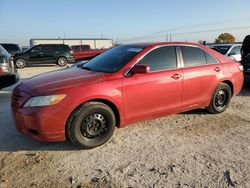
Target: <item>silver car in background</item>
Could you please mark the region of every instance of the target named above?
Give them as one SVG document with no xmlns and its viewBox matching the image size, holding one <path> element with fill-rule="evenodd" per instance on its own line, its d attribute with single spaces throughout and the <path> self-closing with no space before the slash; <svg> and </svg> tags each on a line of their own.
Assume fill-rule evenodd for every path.
<svg viewBox="0 0 250 188">
<path fill-rule="evenodd" d="M 10 86 L 16 83 L 19 79 L 19 75 L 16 70 L 14 66 L 13 59 L 13 58 L 0 44 L 0 89 Z"/>
<path fill-rule="evenodd" d="M 237 61 L 241 61 L 241 49 L 242 45 L 240 44 L 214 44 L 216 45 L 212 45 L 209 47 L 217 51 L 226 56 L 228 56 L 228 57 Z"/>
</svg>

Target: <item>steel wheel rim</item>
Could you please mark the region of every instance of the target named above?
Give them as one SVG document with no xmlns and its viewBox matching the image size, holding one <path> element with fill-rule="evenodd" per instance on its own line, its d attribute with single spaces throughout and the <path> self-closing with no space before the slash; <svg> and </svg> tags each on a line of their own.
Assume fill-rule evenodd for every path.
<svg viewBox="0 0 250 188">
<path fill-rule="evenodd" d="M 25 61 L 21 59 L 19 59 L 18 61 L 17 59 L 16 65 L 19 67 L 24 67 Z"/>
<path fill-rule="evenodd" d="M 97 139 L 103 137 L 107 131 L 107 124 L 106 120 L 102 114 L 98 113 L 93 113 L 84 118 L 80 127 L 81 135 L 86 138 L 89 139 Z"/>
<path fill-rule="evenodd" d="M 220 109 L 225 107 L 228 99 L 228 95 L 226 90 L 222 89 L 218 91 L 215 96 L 215 106 Z"/>
</svg>

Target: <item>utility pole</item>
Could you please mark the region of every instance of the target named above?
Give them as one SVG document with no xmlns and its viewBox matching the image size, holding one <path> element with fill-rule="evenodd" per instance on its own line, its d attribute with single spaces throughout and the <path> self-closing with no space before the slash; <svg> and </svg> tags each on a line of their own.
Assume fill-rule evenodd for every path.
<svg viewBox="0 0 250 188">
<path fill-rule="evenodd" d="M 166 31 L 166 40 L 168 43 L 168 33 Z"/>
<path fill-rule="evenodd" d="M 64 38 L 63 36 L 63 44 L 66 44 L 64 43 L 65 37 L 65 31 L 63 34 Z"/>
<path fill-rule="evenodd" d="M 172 35 L 170 33 L 169 38 L 170 43 L 172 39 Z"/>
</svg>

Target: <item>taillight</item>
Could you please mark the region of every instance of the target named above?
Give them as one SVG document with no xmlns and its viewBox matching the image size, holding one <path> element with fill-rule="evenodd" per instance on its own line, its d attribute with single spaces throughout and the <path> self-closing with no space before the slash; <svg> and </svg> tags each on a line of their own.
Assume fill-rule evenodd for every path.
<svg viewBox="0 0 250 188">
<path fill-rule="evenodd" d="M 242 71 L 244 70 L 243 65 L 239 65 L 239 70 Z"/>
</svg>

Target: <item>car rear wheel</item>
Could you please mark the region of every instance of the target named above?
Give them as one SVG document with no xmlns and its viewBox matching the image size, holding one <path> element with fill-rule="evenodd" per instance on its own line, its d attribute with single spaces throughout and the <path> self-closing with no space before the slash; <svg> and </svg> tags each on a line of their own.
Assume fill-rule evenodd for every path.
<svg viewBox="0 0 250 188">
<path fill-rule="evenodd" d="M 225 83 L 221 83 L 215 90 L 215 91 L 212 96 L 211 101 L 207 109 L 208 109 L 208 111 L 214 114 L 219 113 L 221 113 L 225 111 L 229 103 L 232 96 L 232 92 L 230 87 L 229 85 Z"/>
<path fill-rule="evenodd" d="M 101 145 L 108 141 L 112 135 L 116 124 L 116 120 L 115 115 L 111 108 L 104 103 L 96 102 L 88 102 L 83 105 L 74 112 L 72 114 L 67 124 L 67 135 L 73 144 L 77 145 L 78 147 L 87 149 L 96 147 Z"/>
<path fill-rule="evenodd" d="M 69 63 L 68 62 L 67 58 L 63 57 L 59 57 L 57 61 L 57 64 L 60 66 L 65 66 Z"/>
<path fill-rule="evenodd" d="M 26 59 L 20 58 L 16 60 L 15 63 L 16 67 L 19 68 L 25 68 L 27 65 L 28 64 Z"/>
</svg>

